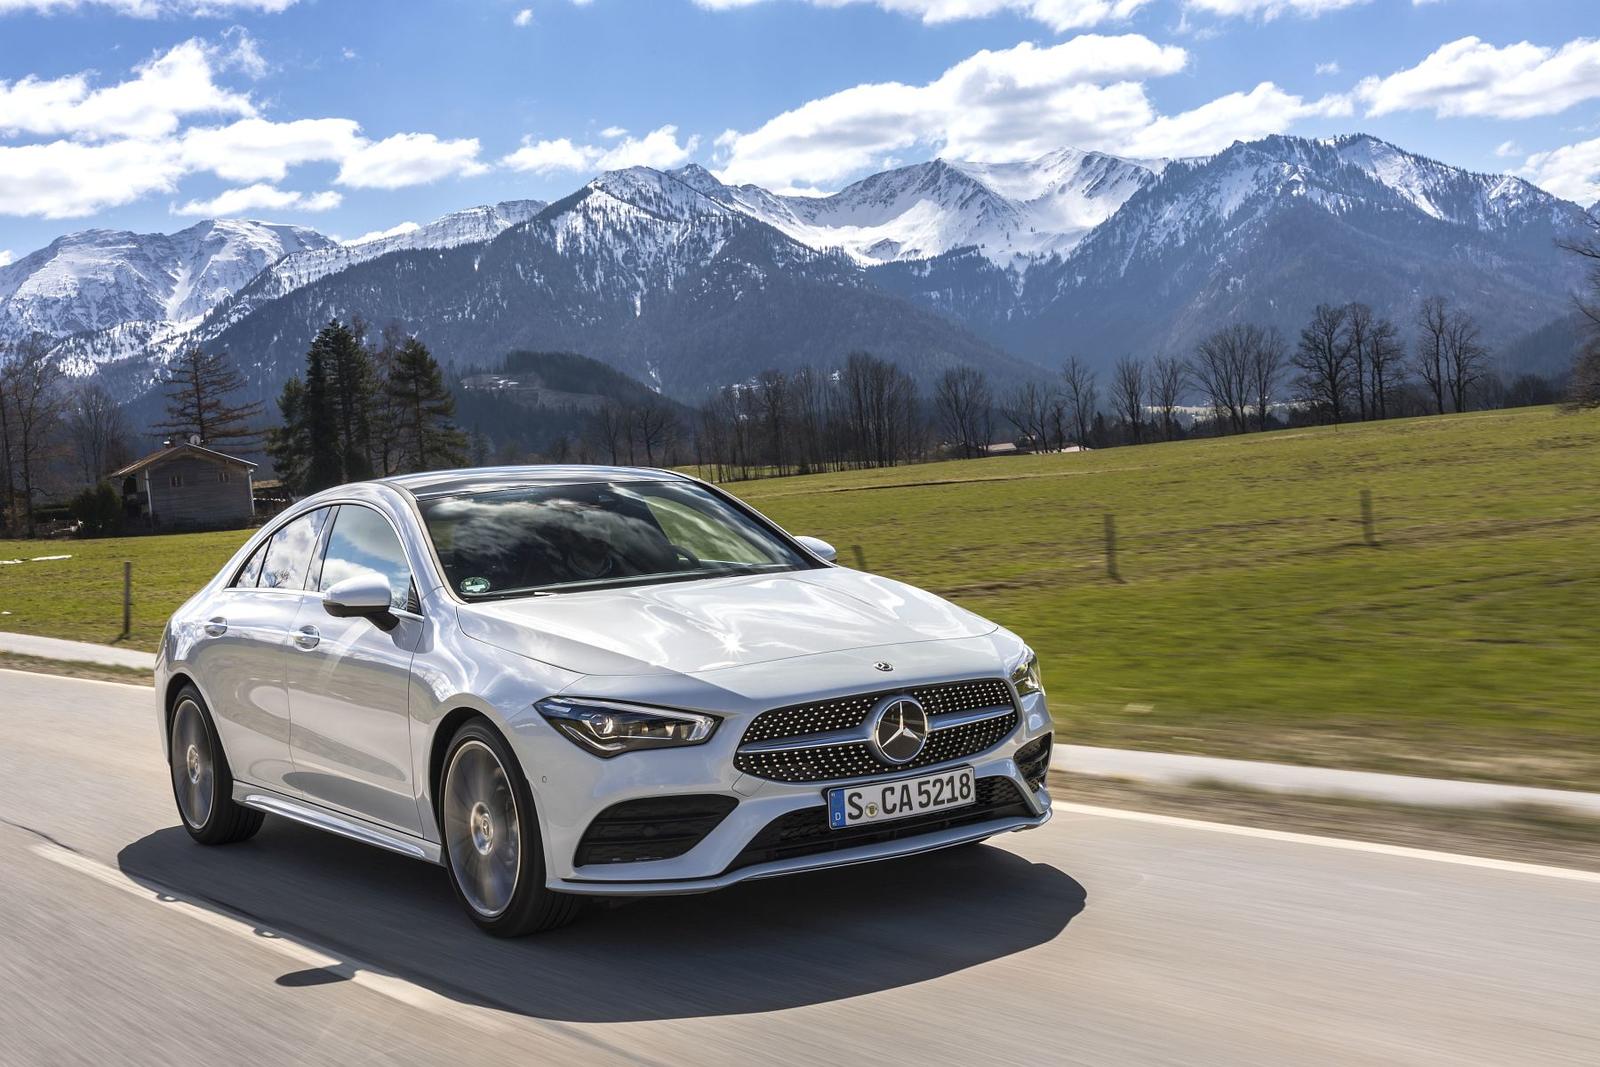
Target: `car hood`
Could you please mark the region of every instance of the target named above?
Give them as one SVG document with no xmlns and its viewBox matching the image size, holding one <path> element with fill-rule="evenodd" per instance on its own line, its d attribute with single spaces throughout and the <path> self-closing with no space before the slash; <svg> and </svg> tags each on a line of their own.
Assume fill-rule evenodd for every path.
<svg viewBox="0 0 1600 1067">
<path fill-rule="evenodd" d="M 460 628 L 468 636 L 506 650 L 584 674 L 610 675 L 692 673 L 849 649 L 980 636 L 997 630 L 995 625 L 936 596 L 892 580 L 840 567 L 680 582 L 611 590 L 596 590 L 466 605 L 459 608 Z"/>
</svg>

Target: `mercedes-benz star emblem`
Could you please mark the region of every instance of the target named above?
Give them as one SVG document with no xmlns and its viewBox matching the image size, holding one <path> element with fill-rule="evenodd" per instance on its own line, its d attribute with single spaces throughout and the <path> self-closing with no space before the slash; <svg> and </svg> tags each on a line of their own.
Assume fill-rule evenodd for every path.
<svg viewBox="0 0 1600 1067">
<path fill-rule="evenodd" d="M 892 765 L 903 765 L 916 759 L 923 751 L 929 731 L 929 723 L 923 706 L 911 696 L 900 694 L 884 698 L 875 708 L 869 720 L 871 724 L 870 744 L 875 753 L 884 761 Z"/>
<path fill-rule="evenodd" d="M 894 668 L 892 664 L 886 661 L 879 661 L 873 664 L 875 669 L 881 672 L 890 672 L 894 670 Z"/>
</svg>

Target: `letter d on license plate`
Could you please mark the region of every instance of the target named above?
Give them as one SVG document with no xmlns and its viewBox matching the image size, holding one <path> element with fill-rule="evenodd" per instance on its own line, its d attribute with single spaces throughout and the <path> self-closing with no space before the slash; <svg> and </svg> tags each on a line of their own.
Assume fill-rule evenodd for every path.
<svg viewBox="0 0 1600 1067">
<path fill-rule="evenodd" d="M 837 788 L 828 791 L 829 828 L 839 829 L 860 824 L 892 820 L 943 809 L 971 805 L 975 799 L 975 776 L 971 767 L 962 767 L 927 775 L 859 786 Z"/>
</svg>

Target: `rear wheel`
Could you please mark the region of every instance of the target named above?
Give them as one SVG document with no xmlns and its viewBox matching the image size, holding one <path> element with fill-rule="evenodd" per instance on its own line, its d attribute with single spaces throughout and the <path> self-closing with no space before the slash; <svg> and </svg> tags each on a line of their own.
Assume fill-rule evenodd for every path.
<svg viewBox="0 0 1600 1067">
<path fill-rule="evenodd" d="M 197 689 L 188 685 L 180 691 L 173 707 L 169 749 L 169 763 L 175 799 L 185 828 L 193 839 L 207 845 L 225 844 L 249 839 L 261 828 L 264 813 L 235 804 L 232 798 L 233 779 L 211 717 Z"/>
<path fill-rule="evenodd" d="M 490 935 L 513 937 L 564 925 L 577 914 L 581 901 L 575 896 L 557 893 L 546 888 L 542 846 L 530 793 L 517 761 L 502 738 L 483 719 L 465 723 L 450 742 L 441 785 L 440 830 L 453 889 L 474 922 Z"/>
</svg>

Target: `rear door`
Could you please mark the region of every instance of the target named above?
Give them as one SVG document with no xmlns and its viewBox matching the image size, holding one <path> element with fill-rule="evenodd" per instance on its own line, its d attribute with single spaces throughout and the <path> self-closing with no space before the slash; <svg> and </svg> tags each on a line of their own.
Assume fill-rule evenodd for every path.
<svg viewBox="0 0 1600 1067">
<path fill-rule="evenodd" d="M 291 781 L 308 799 L 373 822 L 413 833 L 421 832 L 411 754 L 409 699 L 410 666 L 423 632 L 424 619 L 415 611 L 412 574 L 398 536 L 386 516 L 367 506 L 348 504 L 337 507 L 319 569 L 311 584 L 320 592 L 351 576 L 372 571 L 389 580 L 394 624 L 388 627 L 364 618 L 340 619 L 326 613 L 318 596 L 305 599 L 290 635 L 287 680 L 290 714 Z"/>
<path fill-rule="evenodd" d="M 241 781 L 290 792 L 289 710 L 285 685 L 289 631 L 308 593 L 304 585 L 328 509 L 317 509 L 287 524 L 259 547 L 235 575 L 231 585 L 212 600 L 209 615 L 200 621 L 203 636 L 189 657 L 207 696 L 233 775 Z"/>
</svg>

